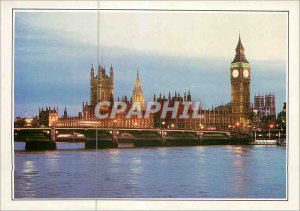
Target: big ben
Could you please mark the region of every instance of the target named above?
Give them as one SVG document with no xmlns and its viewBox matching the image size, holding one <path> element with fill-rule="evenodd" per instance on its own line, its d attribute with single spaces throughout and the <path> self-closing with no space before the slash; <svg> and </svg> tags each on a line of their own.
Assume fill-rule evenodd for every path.
<svg viewBox="0 0 300 211">
<path fill-rule="evenodd" d="M 231 94 L 232 116 L 232 123 L 236 126 L 244 130 L 249 123 L 250 103 L 250 67 L 249 63 L 246 58 L 244 52 L 244 48 L 242 44 L 240 36 L 239 37 L 238 43 L 235 50 L 236 52 L 234 60 L 231 63 L 230 71 L 231 79 Z"/>
</svg>

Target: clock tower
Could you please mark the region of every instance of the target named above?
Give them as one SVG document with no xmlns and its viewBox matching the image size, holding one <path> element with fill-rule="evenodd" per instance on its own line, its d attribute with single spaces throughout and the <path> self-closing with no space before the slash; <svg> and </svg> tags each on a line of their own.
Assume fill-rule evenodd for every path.
<svg viewBox="0 0 300 211">
<path fill-rule="evenodd" d="M 249 63 L 246 58 L 244 52 L 244 48 L 242 44 L 240 36 L 239 37 L 238 43 L 235 50 L 236 54 L 234 59 L 231 63 L 230 69 L 231 87 L 231 95 L 232 117 L 232 124 L 241 129 L 245 129 L 249 123 L 250 103 L 250 67 Z"/>
</svg>

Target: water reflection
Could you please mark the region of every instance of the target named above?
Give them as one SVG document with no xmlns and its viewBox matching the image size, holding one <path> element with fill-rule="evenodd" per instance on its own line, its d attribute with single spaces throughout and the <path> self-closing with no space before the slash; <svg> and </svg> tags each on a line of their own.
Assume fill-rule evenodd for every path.
<svg viewBox="0 0 300 211">
<path fill-rule="evenodd" d="M 55 152 L 51 152 L 47 151 L 46 153 L 45 151 L 46 160 L 45 158 L 45 163 L 47 167 L 49 170 L 50 171 L 56 171 L 58 169 L 59 161 L 58 163 L 59 155 Z"/>
<path fill-rule="evenodd" d="M 35 193 L 33 185 L 35 175 L 37 175 L 38 171 L 35 170 L 35 166 L 33 161 L 32 161 L 26 160 L 28 161 L 24 161 L 23 166 L 22 173 L 18 177 L 24 180 L 23 186 L 21 187 L 23 191 L 25 191 L 29 198 L 30 197 L 34 197 L 35 195 Z"/>
<path fill-rule="evenodd" d="M 119 153 L 120 153 L 119 149 L 109 149 L 108 151 L 107 149 L 108 155 L 109 160 L 113 163 L 118 163 L 120 160 Z"/>
<path fill-rule="evenodd" d="M 26 174 L 30 174 L 30 173 L 34 172 L 34 162 L 32 161 L 25 161 L 23 164 L 24 168 L 23 168 L 22 172 Z"/>
<path fill-rule="evenodd" d="M 139 173 L 143 171 L 143 168 L 141 164 L 142 160 L 140 159 L 142 158 L 134 157 L 130 159 L 129 162 L 129 167 L 130 165 L 129 169 L 132 174 L 133 172 L 133 175 L 137 175 Z M 138 177 L 133 177 L 136 178 Z"/>
<path fill-rule="evenodd" d="M 246 182 L 246 178 L 250 175 L 245 175 L 244 166 L 244 157 L 247 152 L 248 148 L 244 146 L 234 146 L 233 145 L 232 150 L 234 157 L 234 178 L 233 183 L 234 189 L 237 194 L 238 195 L 242 195 L 245 189 Z"/>
<path fill-rule="evenodd" d="M 15 198 L 83 198 L 88 197 L 119 198 L 166 198 L 170 197 L 183 198 L 285 198 L 285 148 L 279 147 L 215 146 L 199 146 L 193 147 L 144 148 L 100 150 L 96 151 L 86 150 L 78 150 L 74 151 L 60 150 L 49 152 L 15 152 Z"/>
</svg>

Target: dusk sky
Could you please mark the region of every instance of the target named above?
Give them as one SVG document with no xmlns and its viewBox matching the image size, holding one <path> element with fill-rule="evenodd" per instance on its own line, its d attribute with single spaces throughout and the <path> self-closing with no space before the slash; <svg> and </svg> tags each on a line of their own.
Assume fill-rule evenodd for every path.
<svg viewBox="0 0 300 211">
<path fill-rule="evenodd" d="M 204 108 L 230 102 L 230 64 L 234 58 L 239 32 L 245 49 L 245 54 L 251 66 L 251 103 L 255 93 L 275 92 L 277 113 L 281 110 L 282 103 L 286 101 L 287 23 L 287 13 L 223 12 L 163 12 L 101 11 L 99 24 L 96 11 L 40 12 L 24 12 L 16 11 L 15 16 L 14 69 L 14 82 L 15 116 L 24 116 L 26 111 L 30 117 L 38 113 L 38 108 L 48 106 L 58 106 L 60 115 L 66 105 L 70 114 L 74 115 L 81 111 L 82 101 L 89 101 L 89 80 L 91 64 L 98 65 L 97 26 L 99 25 L 100 47 L 100 53 L 107 71 L 112 63 L 115 71 L 114 88 L 115 98 L 126 95 L 130 98 L 134 85 L 136 72 L 139 68 L 142 87 L 146 101 L 152 100 L 153 94 L 163 93 L 167 95 L 169 91 L 183 93 L 190 90 L 193 100 L 200 101 Z"/>
</svg>

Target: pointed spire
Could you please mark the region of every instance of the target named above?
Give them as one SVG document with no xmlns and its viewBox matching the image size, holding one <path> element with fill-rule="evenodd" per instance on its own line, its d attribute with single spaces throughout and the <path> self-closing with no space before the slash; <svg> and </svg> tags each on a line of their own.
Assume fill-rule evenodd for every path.
<svg viewBox="0 0 300 211">
<path fill-rule="evenodd" d="M 192 99 L 191 95 L 190 90 L 188 90 L 187 99 L 187 101 L 192 101 Z"/>
<path fill-rule="evenodd" d="M 154 92 L 153 101 L 156 101 L 156 96 Z"/>
<path fill-rule="evenodd" d="M 137 73 L 136 78 L 134 91 L 142 91 L 141 86 L 141 84 L 139 76 L 139 71 L 137 68 Z"/>
<path fill-rule="evenodd" d="M 113 68 L 111 63 L 110 71 L 110 75 L 112 78 L 113 74 Z"/>
<path fill-rule="evenodd" d="M 241 40 L 240 33 L 239 34 L 239 38 L 238 43 L 235 50 L 236 52 L 236 54 L 234 60 L 233 59 L 232 63 L 242 62 L 244 62 L 248 63 L 248 62 L 245 56 L 244 52 L 244 48 Z"/>
<path fill-rule="evenodd" d="M 236 49 L 236 50 L 239 49 L 243 49 L 244 51 L 244 48 L 241 41 L 240 32 L 239 34 L 239 38 L 238 43 Z"/>
</svg>

